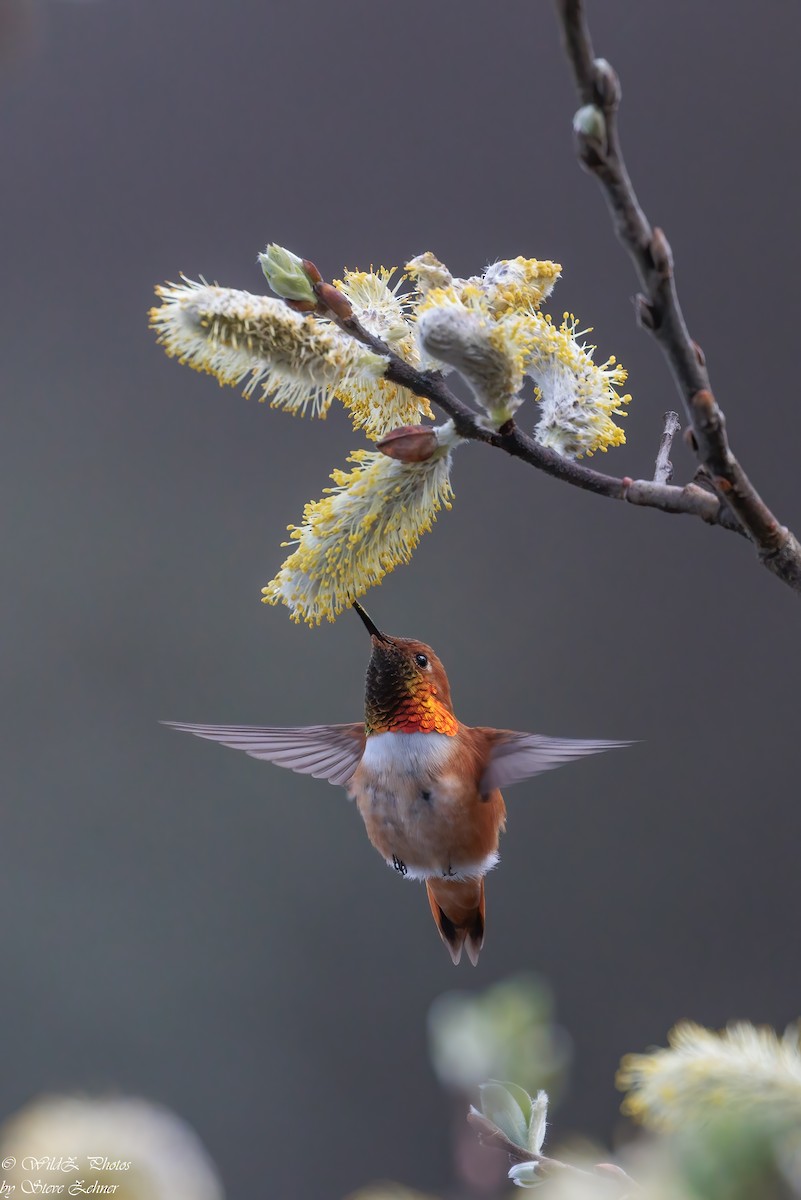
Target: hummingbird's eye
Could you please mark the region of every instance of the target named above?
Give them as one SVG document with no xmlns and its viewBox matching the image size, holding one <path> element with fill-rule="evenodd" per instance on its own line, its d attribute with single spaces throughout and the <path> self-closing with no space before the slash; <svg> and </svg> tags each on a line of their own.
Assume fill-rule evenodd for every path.
<svg viewBox="0 0 801 1200">
<path fill-rule="evenodd" d="M 426 655 L 421 653 L 417 653 L 415 657 L 417 663 L 421 668 L 425 668 L 429 666 L 429 661 Z"/>
</svg>

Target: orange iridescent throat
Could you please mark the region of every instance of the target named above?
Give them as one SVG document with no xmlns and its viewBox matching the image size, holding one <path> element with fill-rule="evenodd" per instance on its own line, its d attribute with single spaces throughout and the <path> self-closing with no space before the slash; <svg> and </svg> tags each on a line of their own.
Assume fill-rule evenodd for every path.
<svg viewBox="0 0 801 1200">
<path fill-rule="evenodd" d="M 448 707 L 437 698 L 434 690 L 427 687 L 418 687 L 399 700 L 390 711 L 371 713 L 366 728 L 368 735 L 387 732 L 408 733 L 438 733 L 453 737 L 458 731 L 458 722 Z"/>
<path fill-rule="evenodd" d="M 365 686 L 365 730 L 368 735 L 390 732 L 405 733 L 436 733 L 454 736 L 458 731 L 459 725 L 452 711 L 448 683 L 441 666 L 437 662 L 432 666 L 428 658 L 434 654 L 423 643 L 373 634 L 373 649 L 367 671 Z"/>
</svg>

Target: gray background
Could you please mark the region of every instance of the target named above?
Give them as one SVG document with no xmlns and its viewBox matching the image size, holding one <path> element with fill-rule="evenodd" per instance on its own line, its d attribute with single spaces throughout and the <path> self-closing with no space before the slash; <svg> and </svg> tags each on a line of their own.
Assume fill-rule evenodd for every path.
<svg viewBox="0 0 801 1200">
<path fill-rule="evenodd" d="M 462 719 L 567 735 L 638 737 L 641 745 L 514 789 L 501 869 L 488 880 L 488 938 L 479 968 L 454 970 L 435 933 L 422 892 L 394 877 L 371 849 L 343 792 L 160 729 L 158 718 L 284 724 L 358 719 L 368 642 L 355 617 L 310 632 L 260 604 L 260 588 L 280 565 L 282 532 L 359 440 L 340 410 L 323 423 L 292 420 L 167 360 L 145 326 L 154 283 L 184 273 L 262 291 L 255 253 L 272 239 L 314 258 L 329 277 L 346 265 L 396 264 L 429 247 L 462 275 L 519 252 L 564 263 L 553 310 L 572 309 L 630 369 L 629 444 L 597 464 L 632 476 L 650 473 L 663 410 L 676 402 L 658 351 L 632 322 L 633 276 L 612 234 L 597 187 L 574 163 L 569 122 L 576 103 L 549 4 L 538 2 L 110 0 L 40 6 L 28 42 L 6 53 L 0 97 L 2 280 L 3 761 L 0 893 L 1 1111 L 48 1087 L 113 1087 L 163 1100 L 193 1122 L 220 1166 L 231 1195 L 338 1196 L 378 1175 L 433 1189 L 449 1183 L 448 1108 L 427 1063 L 423 1017 L 433 996 L 453 985 L 477 988 L 526 966 L 549 975 L 577 1050 L 572 1089 L 556 1123 L 609 1138 L 619 1121 L 612 1077 L 620 1053 L 658 1042 L 681 1016 L 718 1024 L 735 1015 L 780 1025 L 799 1014 L 797 733 L 798 598 L 758 567 L 747 544 L 721 530 L 587 496 L 478 446 L 460 450 L 453 479 L 458 498 L 413 559 L 365 601 L 382 628 L 430 641 L 445 660 Z M 624 82 L 623 138 L 643 204 L 672 240 L 688 322 L 706 354 L 737 450 L 774 509 L 799 531 L 798 438 L 799 6 L 791 0 L 706 4 L 611 0 L 591 5 L 598 52 L 612 59 Z"/>
</svg>

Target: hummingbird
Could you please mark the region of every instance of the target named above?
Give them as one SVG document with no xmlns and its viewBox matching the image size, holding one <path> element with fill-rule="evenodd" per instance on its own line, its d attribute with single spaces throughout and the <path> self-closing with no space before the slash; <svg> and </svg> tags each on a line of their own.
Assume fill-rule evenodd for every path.
<svg viewBox="0 0 801 1200">
<path fill-rule="evenodd" d="M 625 741 L 564 739 L 488 727 L 469 727 L 456 718 L 445 668 L 430 646 L 420 641 L 382 633 L 357 601 L 352 604 L 371 636 L 372 651 L 367 670 L 364 722 L 296 727 L 225 726 L 164 722 L 167 726 L 243 751 L 249 755 L 344 787 L 360 812 L 370 842 L 399 876 L 425 883 L 430 908 L 439 933 L 455 964 L 459 963 L 463 948 L 475 966 L 485 938 L 485 874 L 499 863 L 499 836 L 505 828 L 506 808 L 500 789 L 585 756 L 632 744 Z"/>
</svg>

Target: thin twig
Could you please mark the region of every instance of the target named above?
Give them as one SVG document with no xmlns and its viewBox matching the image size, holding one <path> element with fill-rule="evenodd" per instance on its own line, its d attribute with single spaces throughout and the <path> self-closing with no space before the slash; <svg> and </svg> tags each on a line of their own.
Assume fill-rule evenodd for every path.
<svg viewBox="0 0 801 1200">
<path fill-rule="evenodd" d="M 494 432 L 482 423 L 474 410 L 451 391 L 440 372 L 418 370 L 401 358 L 382 341 L 370 333 L 354 317 L 344 318 L 331 309 L 325 314 L 351 336 L 390 360 L 384 377 L 406 388 L 418 396 L 431 400 L 453 421 L 457 433 L 464 438 L 492 445 L 552 476 L 582 489 L 607 498 L 626 501 L 638 506 L 655 508 L 664 512 L 690 515 L 739 533 L 743 531 L 714 493 L 692 484 L 681 487 L 607 475 L 563 457 L 538 442 L 510 421 Z"/>
<path fill-rule="evenodd" d="M 693 432 L 695 449 L 719 498 L 751 539 L 763 564 L 792 588 L 801 592 L 801 546 L 792 533 L 780 524 L 756 491 L 729 447 L 723 414 L 712 396 L 703 354 L 688 333 L 676 292 L 671 249 L 662 230 L 652 228 L 640 206 L 623 159 L 616 122 L 621 84 L 608 62 L 595 58 L 582 0 L 554 0 L 564 35 L 564 44 L 582 103 L 597 110 L 598 121 L 575 121 L 577 153 L 583 166 L 599 180 L 618 237 L 631 257 L 645 294 L 637 297 L 637 313 L 640 323 L 654 335 L 667 359 Z"/>
<path fill-rule="evenodd" d="M 664 428 L 661 436 L 655 465 L 654 482 L 662 484 L 670 484 L 673 473 L 673 463 L 669 460 L 674 437 L 681 429 L 678 414 L 672 411 L 664 413 Z"/>
<path fill-rule="evenodd" d="M 509 1139 L 493 1122 L 471 1107 L 466 1119 L 476 1130 L 482 1145 L 499 1149 L 507 1153 L 514 1164 L 535 1162 L 544 1175 L 562 1170 L 566 1170 L 587 1176 L 588 1172 L 564 1162 L 541 1154 L 530 1152 Z"/>
<path fill-rule="evenodd" d="M 471 1105 L 467 1115 L 467 1120 L 475 1129 L 482 1145 L 502 1150 L 507 1153 L 513 1164 L 528 1163 L 535 1163 L 543 1177 L 564 1171 L 590 1179 L 596 1174 L 626 1190 L 639 1190 L 639 1186 L 618 1164 L 608 1163 L 597 1163 L 591 1171 L 576 1166 L 570 1163 L 527 1150 L 510 1139 L 491 1121 Z"/>
<path fill-rule="evenodd" d="M 359 323 L 347 298 L 318 275 L 313 285 L 318 301 L 315 311 L 389 360 L 384 377 L 433 402 L 451 418 L 460 437 L 489 444 L 567 483 L 602 496 L 665 512 L 690 515 L 750 538 L 765 566 L 791 587 L 801 593 L 801 545 L 769 510 L 731 452 L 726 435 L 725 420 L 711 393 L 703 353 L 687 331 L 676 292 L 671 249 L 661 229 L 653 229 L 638 202 L 622 156 L 616 123 L 621 84 L 608 62 L 595 58 L 582 0 L 555 0 L 567 50 L 584 108 L 574 123 L 579 159 L 599 180 L 618 236 L 633 261 L 646 294 L 635 297 L 639 322 L 651 331 L 663 349 L 683 401 L 691 429 L 691 439 L 701 464 L 700 479 L 681 487 L 671 486 L 670 447 L 678 427 L 677 414 L 667 414 L 653 481 L 612 477 L 562 457 L 524 433 L 510 420 L 497 431 L 488 428 L 475 411 L 448 388 L 440 372 L 416 370 Z"/>
</svg>

